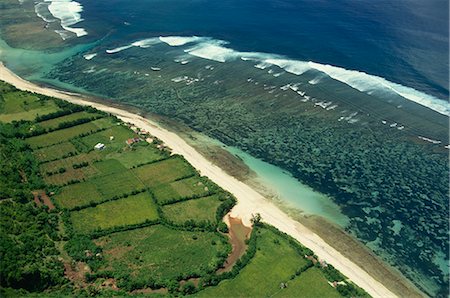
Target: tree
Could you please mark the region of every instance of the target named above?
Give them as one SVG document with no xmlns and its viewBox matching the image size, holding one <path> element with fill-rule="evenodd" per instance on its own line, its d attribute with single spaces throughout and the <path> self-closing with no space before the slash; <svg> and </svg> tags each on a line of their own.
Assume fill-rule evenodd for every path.
<svg viewBox="0 0 450 298">
<path fill-rule="evenodd" d="M 191 281 L 189 281 L 185 283 L 182 288 L 182 293 L 186 295 L 191 294 L 193 294 L 196 290 L 196 288 L 193 282 Z"/>
<path fill-rule="evenodd" d="M 260 224 L 262 218 L 260 214 L 261 213 L 255 213 L 257 214 L 252 214 L 251 223 L 255 226 L 259 225 L 259 222 Z"/>
</svg>

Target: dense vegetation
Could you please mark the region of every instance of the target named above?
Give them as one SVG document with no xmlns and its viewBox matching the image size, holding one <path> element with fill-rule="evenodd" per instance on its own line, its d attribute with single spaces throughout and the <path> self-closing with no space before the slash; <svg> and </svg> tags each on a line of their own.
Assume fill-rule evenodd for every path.
<svg viewBox="0 0 450 298">
<path fill-rule="evenodd" d="M 23 288 L 32 291 L 40 291 L 44 289 L 64 282 L 62 264 L 58 259 L 59 253 L 53 241 L 58 240 L 58 216 L 54 213 L 50 213 L 43 209 L 37 209 L 33 200 L 32 190 L 40 188 L 44 185 L 39 173 L 39 167 L 28 145 L 22 140 L 15 138 L 15 132 L 20 131 L 25 124 L 16 122 L 12 124 L 0 123 L 0 197 L 1 201 L 0 208 L 0 286 L 5 287 Z"/>
<path fill-rule="evenodd" d="M 222 220 L 236 202 L 233 196 L 220 188 L 205 177 L 201 177 L 187 161 L 160 146 L 160 141 L 120 122 L 116 118 L 88 107 L 81 107 L 39 95 L 18 91 L 6 84 L 0 82 L 0 120 L 0 190 L 0 295 L 5 296 L 94 296 L 125 296 L 151 293 L 176 295 L 202 294 L 205 289 L 222 292 L 222 283 L 227 282 L 237 285 L 228 294 L 244 295 L 250 285 L 255 296 L 266 295 L 279 288 L 279 281 L 288 284 L 300 283 L 300 286 L 291 287 L 291 291 L 302 291 L 305 282 L 315 284 L 309 291 L 337 296 L 365 296 L 364 292 L 356 287 L 336 271 L 329 273 L 330 267 L 316 265 L 313 278 L 308 277 L 316 258 L 310 250 L 274 228 L 262 224 L 256 215 L 254 222 L 255 228 L 247 242 L 247 249 L 244 255 L 225 271 L 224 266 L 231 251 L 227 226 Z M 270 290 L 253 285 L 253 278 L 264 280 L 272 278 Z M 262 254 L 270 256 L 261 270 L 252 269 Z M 345 281 L 342 285 L 332 288 L 327 281 Z M 104 150 L 94 150 L 94 145 L 102 141 L 105 145 Z M 277 268 L 270 276 L 265 273 L 273 266 Z M 15 119 L 20 115 L 25 115 L 26 121 Z M 135 140 L 134 144 L 125 143 L 131 139 Z M 246 271 L 254 272 L 248 277 Z"/>
</svg>

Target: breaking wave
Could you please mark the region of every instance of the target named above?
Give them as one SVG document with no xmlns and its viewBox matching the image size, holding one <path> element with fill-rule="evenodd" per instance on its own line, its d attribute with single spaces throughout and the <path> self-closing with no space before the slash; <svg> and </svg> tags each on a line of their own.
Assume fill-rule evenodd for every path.
<svg viewBox="0 0 450 298">
<path fill-rule="evenodd" d="M 106 53 L 111 54 L 117 53 L 127 49 L 129 49 L 133 47 L 147 48 L 152 46 L 161 42 L 158 38 L 148 38 L 150 39 L 145 39 L 134 42 L 128 45 L 123 46 L 112 49 L 108 49 L 107 48 Z"/>
<path fill-rule="evenodd" d="M 35 8 L 35 14 L 47 23 L 56 21 L 56 19 L 60 20 L 61 27 L 66 31 L 74 33 L 77 37 L 81 37 L 87 35 L 87 31 L 83 28 L 77 28 L 72 26 L 82 21 L 81 14 L 83 10 L 83 6 L 79 3 L 75 1 L 69 0 L 44 0 L 36 3 Z M 62 34 L 61 30 L 56 30 L 57 33 L 64 39 L 68 38 L 66 34 Z M 53 18 L 49 18 L 49 16 L 44 15 L 48 13 L 51 14 Z"/>
<path fill-rule="evenodd" d="M 317 71 L 333 79 L 346 84 L 355 89 L 368 94 L 374 94 L 376 93 L 398 95 L 406 99 L 431 109 L 444 115 L 450 116 L 450 103 L 446 101 L 433 96 L 403 85 L 389 81 L 384 78 L 359 71 L 346 69 L 335 66 L 308 61 L 293 60 L 280 55 L 257 52 L 243 52 L 235 50 L 227 46 L 228 42 L 207 37 L 202 37 L 192 36 L 188 37 L 172 36 L 146 39 L 132 43 L 132 44 L 105 51 L 109 54 L 116 53 L 137 46 L 144 48 L 162 42 L 170 46 L 181 47 L 188 45 L 183 51 L 188 54 L 199 58 L 216 61 L 223 63 L 239 59 L 256 63 L 255 67 L 262 69 L 273 66 L 278 67 L 289 73 L 297 75 L 301 75 L 308 71 L 313 70 Z M 313 84 L 320 84 L 322 76 L 310 82 Z"/>
</svg>

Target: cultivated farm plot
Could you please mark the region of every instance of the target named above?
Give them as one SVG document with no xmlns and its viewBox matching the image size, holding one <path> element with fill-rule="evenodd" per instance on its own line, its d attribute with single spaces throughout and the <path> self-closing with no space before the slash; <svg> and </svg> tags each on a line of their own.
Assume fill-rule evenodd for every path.
<svg viewBox="0 0 450 298">
<path fill-rule="evenodd" d="M 199 197 L 204 196 L 216 190 L 211 188 L 211 186 L 208 187 L 205 183 L 205 179 L 198 176 L 194 176 L 189 178 L 183 179 L 156 187 L 153 190 L 155 197 L 159 204 L 163 204 L 184 198 L 196 196 Z"/>
<path fill-rule="evenodd" d="M 95 185 L 89 182 L 82 182 L 63 187 L 60 192 L 54 196 L 54 200 L 60 208 L 64 208 L 71 209 L 75 207 L 89 204 L 91 202 L 99 202 L 105 199 L 102 195 L 97 189 Z"/>
<path fill-rule="evenodd" d="M 100 129 L 104 123 L 105 119 L 99 119 L 94 121 L 82 124 L 64 129 L 54 131 L 49 133 L 28 138 L 26 141 L 34 149 L 36 148 L 49 146 L 58 143 L 69 140 L 82 134 L 94 132 Z M 101 126 L 97 126 L 100 122 Z"/>
<path fill-rule="evenodd" d="M 287 240 L 275 234 L 267 229 L 263 228 L 258 230 L 257 247 L 258 248 L 254 257 L 240 272 L 234 279 L 221 281 L 217 286 L 208 288 L 198 293 L 197 296 L 202 297 L 269 297 L 279 292 L 281 283 L 286 283 L 295 272 L 307 264 L 307 260 L 302 256 L 300 256 Z"/>
<path fill-rule="evenodd" d="M 129 172 L 120 162 L 114 159 L 106 159 L 93 163 L 93 165 L 101 175 L 108 175 L 112 174 L 119 173 Z"/>
<path fill-rule="evenodd" d="M 40 165 L 40 169 L 41 173 L 54 172 L 61 168 L 65 168 L 67 170 L 73 168 L 73 165 L 80 164 L 84 162 L 92 163 L 92 162 L 101 158 L 98 151 L 93 151 L 88 153 L 83 153 L 73 156 L 44 163 Z M 44 148 L 39 150 L 46 152 L 44 150 L 60 145 L 56 145 Z"/>
<path fill-rule="evenodd" d="M 176 180 L 196 174 L 196 173 L 192 166 L 182 159 L 178 157 L 173 157 L 168 159 L 150 164 L 139 167 L 131 170 L 146 186 L 153 187 L 166 183 L 172 182 Z"/>
<path fill-rule="evenodd" d="M 97 190 L 101 193 L 103 198 L 107 199 L 111 198 L 115 196 L 120 196 L 124 194 L 128 194 L 135 190 L 142 190 L 145 186 L 129 171 L 125 171 L 103 176 L 97 176 L 90 179 L 89 182 L 97 186 Z"/>
<path fill-rule="evenodd" d="M 76 120 L 85 119 L 91 119 L 95 117 L 100 117 L 101 115 L 97 113 L 92 113 L 85 111 L 80 111 L 82 112 L 78 112 L 63 116 L 52 119 L 46 120 L 38 123 L 39 126 L 46 129 L 52 129 L 56 128 L 62 123 L 67 122 L 71 122 Z"/>
<path fill-rule="evenodd" d="M 195 222 L 208 221 L 212 223 L 216 223 L 216 211 L 219 206 L 222 202 L 218 198 L 216 195 L 200 198 L 163 206 L 162 209 L 164 216 L 170 221 L 176 224 L 184 224 L 188 220 L 192 220 Z"/>
<path fill-rule="evenodd" d="M 0 105 L 0 122 L 9 122 L 21 120 L 33 120 L 39 115 L 44 115 L 55 112 L 60 110 L 54 101 L 48 100 L 44 100 L 40 99 L 35 95 L 19 91 L 15 92 L 10 92 L 3 95 L 3 101 Z"/>
<path fill-rule="evenodd" d="M 116 160 L 111 159 L 93 163 L 93 165 L 80 170 L 90 171 L 84 174 L 90 178 L 85 181 L 63 187 L 62 192 L 54 197 L 60 207 L 71 209 L 78 206 L 83 206 L 94 202 L 98 203 L 108 199 L 130 193 L 135 190 L 140 190 L 144 189 L 144 185 L 139 180 L 131 171 L 126 169 L 121 163 Z M 86 187 L 86 191 L 82 190 Z"/>
<path fill-rule="evenodd" d="M 62 143 L 43 148 L 35 150 L 34 149 L 34 154 L 39 161 L 44 162 L 53 160 L 61 158 L 68 155 L 69 154 L 76 154 L 77 151 L 75 147 L 72 143 L 68 142 L 64 142 Z"/>
<path fill-rule="evenodd" d="M 63 173 L 54 174 L 49 176 L 44 176 L 44 181 L 49 185 L 53 185 L 60 186 L 64 185 L 73 180 L 82 181 L 82 180 L 95 175 L 98 173 L 96 169 L 95 168 L 91 166 L 81 168 L 77 169 L 70 168 L 68 169 Z"/>
<path fill-rule="evenodd" d="M 166 158 L 166 155 L 154 146 L 149 144 L 146 142 L 142 142 L 135 145 L 131 148 L 126 148 L 120 152 L 116 152 L 108 154 L 108 158 L 113 158 L 121 162 L 125 167 L 129 169 L 135 166 L 160 160 Z"/>
<path fill-rule="evenodd" d="M 272 297 L 284 297 L 288 298 L 298 296 L 296 295 L 301 294 L 301 297 L 309 298 L 324 297 L 337 298 L 342 297 L 337 290 L 330 285 L 320 269 L 312 267 L 307 270 L 293 280 L 289 282 L 287 287 L 281 290 Z"/>
<path fill-rule="evenodd" d="M 155 225 L 141 229 L 115 233 L 100 238 L 94 241 L 102 247 L 106 263 L 103 269 L 111 271 L 114 276 L 129 276 L 137 281 L 144 281 L 150 279 L 161 281 L 195 273 L 202 275 L 202 268 L 214 270 L 219 263 L 217 253 L 226 253 L 230 246 L 218 233 L 208 232 L 195 232 L 174 230 L 162 225 Z"/>
<path fill-rule="evenodd" d="M 115 125 L 105 130 L 86 136 L 81 138 L 81 142 L 88 148 L 91 149 L 98 143 L 102 143 L 106 145 L 106 148 L 103 150 L 104 154 L 116 151 L 125 147 L 126 145 L 125 141 L 129 138 L 135 137 L 135 134 L 128 128 L 122 125 Z M 111 136 L 113 138 L 111 141 Z"/>
<path fill-rule="evenodd" d="M 71 219 L 74 229 L 81 233 L 88 233 L 100 229 L 106 229 L 116 227 L 142 223 L 148 220 L 153 221 L 158 219 L 157 205 L 153 201 L 150 194 L 147 191 L 136 195 L 121 199 L 104 203 L 93 207 L 71 212 Z"/>
</svg>

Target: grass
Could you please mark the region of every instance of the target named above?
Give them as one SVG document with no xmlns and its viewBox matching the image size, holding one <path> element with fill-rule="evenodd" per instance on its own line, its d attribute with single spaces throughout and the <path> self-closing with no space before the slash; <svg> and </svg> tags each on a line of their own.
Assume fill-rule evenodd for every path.
<svg viewBox="0 0 450 298">
<path fill-rule="evenodd" d="M 99 119 L 94 121 L 82 124 L 68 128 L 51 132 L 46 134 L 31 137 L 26 140 L 29 145 L 34 149 L 36 148 L 49 146 L 58 143 L 69 140 L 80 135 L 81 134 L 90 133 L 98 130 L 106 125 L 105 121 L 112 121 L 109 119 Z"/>
<path fill-rule="evenodd" d="M 61 186 L 66 184 L 71 181 L 76 180 L 81 181 L 97 174 L 99 172 L 95 168 L 91 166 L 81 168 L 77 169 L 69 168 L 63 173 L 54 174 L 49 176 L 44 176 L 44 181 L 49 185 L 54 185 Z"/>
<path fill-rule="evenodd" d="M 107 175 L 117 173 L 125 172 L 129 172 L 120 162 L 114 159 L 105 159 L 98 162 L 93 163 L 93 166 L 103 175 Z"/>
<path fill-rule="evenodd" d="M 189 220 L 194 220 L 195 222 L 206 221 L 216 223 L 216 211 L 218 207 L 222 202 L 218 199 L 216 195 L 210 196 L 186 201 L 168 205 L 162 207 L 163 214 L 167 219 L 176 224 L 182 224 Z"/>
<path fill-rule="evenodd" d="M 166 156 L 158 149 L 151 145 L 146 142 L 142 142 L 133 146 L 132 148 L 126 148 L 120 152 L 115 152 L 108 155 L 109 158 L 113 158 L 119 161 L 127 168 L 131 168 L 138 165 L 151 162 L 157 161 L 165 158 Z"/>
<path fill-rule="evenodd" d="M 255 256 L 240 272 L 234 279 L 222 281 L 219 285 L 204 290 L 198 293 L 198 297 L 266 297 L 274 295 L 280 290 L 280 283 L 284 282 L 288 282 L 292 274 L 307 263 L 303 256 L 298 255 L 292 246 L 286 240 L 267 229 L 262 228 L 258 230 L 257 249 Z M 301 295 L 298 292 L 296 296 Z"/>
<path fill-rule="evenodd" d="M 342 297 L 336 289 L 330 286 L 330 285 L 320 269 L 314 267 L 307 270 L 293 280 L 289 282 L 287 288 L 281 289 L 272 297 L 284 297 L 288 298 L 291 297 L 299 296 L 307 298 L 324 297 L 335 298 Z"/>
<path fill-rule="evenodd" d="M 218 259 L 216 254 L 226 252 L 226 245 L 222 243 L 222 238 L 215 233 L 209 232 L 194 232 L 174 230 L 161 225 L 157 225 L 135 230 L 116 233 L 97 239 L 96 242 L 103 248 L 103 252 L 106 263 L 103 269 L 110 270 L 117 276 L 129 275 L 134 280 L 142 280 L 153 279 L 159 281 L 170 279 L 192 273 L 197 273 L 201 275 L 203 270 L 209 268 L 214 269 Z"/>
<path fill-rule="evenodd" d="M 134 190 L 139 190 L 144 188 L 144 185 L 133 175 L 131 171 L 125 170 L 126 171 L 115 172 L 111 174 L 98 176 L 89 179 L 89 182 L 95 185 L 104 198 L 110 198 L 114 196 L 120 195 L 132 192 Z"/>
<path fill-rule="evenodd" d="M 75 147 L 72 143 L 68 142 L 64 142 L 62 143 L 43 148 L 35 150 L 34 149 L 34 154 L 39 161 L 43 162 L 58 159 L 71 153 L 75 154 L 77 151 Z"/>
<path fill-rule="evenodd" d="M 127 146 L 125 142 L 128 138 L 133 138 L 135 135 L 131 130 L 126 127 L 122 125 L 115 125 L 103 131 L 98 132 L 81 138 L 81 142 L 89 149 L 91 149 L 98 143 L 102 143 L 106 145 L 106 148 L 102 151 L 105 155 L 112 152 L 117 152 L 117 150 L 122 149 Z M 113 137 L 113 140 L 110 138 Z"/>
<path fill-rule="evenodd" d="M 144 186 L 129 170 L 124 172 L 116 172 L 106 175 L 102 175 L 93 177 L 84 182 L 74 184 L 63 187 L 62 191 L 54 197 L 59 207 L 71 209 L 78 206 L 83 206 L 91 203 L 92 202 L 99 202 L 119 196 L 130 193 L 134 190 L 140 190 L 144 188 Z"/>
<path fill-rule="evenodd" d="M 88 233 L 98 229 L 106 229 L 115 227 L 142 223 L 148 220 L 152 221 L 158 219 L 157 205 L 153 201 L 149 193 L 145 192 L 136 195 L 114 201 L 107 202 L 96 206 L 97 207 L 83 209 L 79 211 L 71 212 L 71 218 L 75 231 L 82 233 Z"/>
<path fill-rule="evenodd" d="M 61 168 L 69 169 L 74 167 L 72 166 L 83 162 L 87 162 L 91 163 L 96 160 L 100 159 L 100 155 L 98 151 L 93 151 L 88 153 L 83 153 L 73 156 L 44 163 L 40 165 L 40 171 L 43 173 L 50 172 L 54 172 Z M 53 145 L 52 147 L 48 147 L 41 149 L 45 153 L 46 149 L 54 147 Z M 54 146 L 59 146 L 58 144 Z"/>
<path fill-rule="evenodd" d="M 159 204 L 164 204 L 171 201 L 176 200 L 187 197 L 198 196 L 203 196 L 208 194 L 211 190 L 205 183 L 205 179 L 198 176 L 188 178 L 184 179 L 169 183 L 170 184 L 164 184 L 152 190 Z"/>
<path fill-rule="evenodd" d="M 0 121 L 5 122 L 9 122 L 23 120 L 33 120 L 39 115 L 43 115 L 58 111 L 59 107 L 55 103 L 54 101 L 48 100 L 42 100 L 32 94 L 18 91 L 16 92 L 2 93 L 3 101 L 0 106 Z"/>
<path fill-rule="evenodd" d="M 80 111 L 82 112 L 78 112 L 48 120 L 44 121 L 38 123 L 39 126 L 46 129 L 52 129 L 57 128 L 59 124 L 66 122 L 70 122 L 81 119 L 91 119 L 94 117 L 100 116 L 100 114 L 85 112 L 87 111 Z"/>
<path fill-rule="evenodd" d="M 75 184 L 63 187 L 61 191 L 54 196 L 54 200 L 58 206 L 58 207 L 71 209 L 77 206 L 85 205 L 91 202 L 97 202 L 102 201 L 103 196 L 97 189 L 97 188 L 94 184 L 87 182 L 84 182 Z"/>
<path fill-rule="evenodd" d="M 182 159 L 178 157 L 173 157 L 168 159 L 147 165 L 132 169 L 136 176 L 140 178 L 146 186 L 153 187 L 166 183 L 172 182 L 178 179 L 192 175 L 196 173 L 192 166 Z"/>
</svg>

